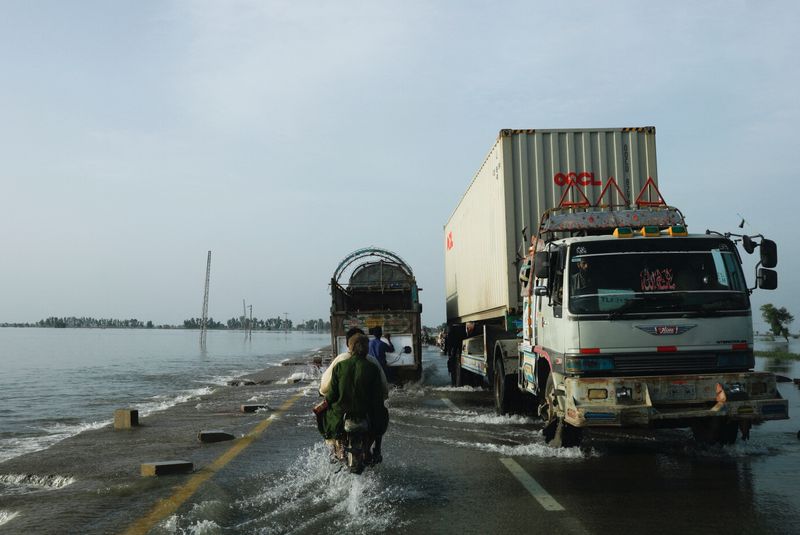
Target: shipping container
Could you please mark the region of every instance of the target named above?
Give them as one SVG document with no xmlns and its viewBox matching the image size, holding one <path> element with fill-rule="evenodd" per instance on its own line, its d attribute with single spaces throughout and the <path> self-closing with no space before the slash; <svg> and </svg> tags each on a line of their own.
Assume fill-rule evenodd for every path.
<svg viewBox="0 0 800 535">
<path fill-rule="evenodd" d="M 520 313 L 522 305 L 518 283 L 520 263 L 545 211 L 562 203 L 575 205 L 578 211 L 584 207 L 602 207 L 607 210 L 634 206 L 640 193 L 644 190 L 647 198 L 639 201 L 656 201 L 658 183 L 654 126 L 634 128 L 502 130 L 444 228 L 445 246 L 446 310 L 448 324 L 512 316 Z M 646 187 L 650 178 L 653 187 Z"/>
</svg>

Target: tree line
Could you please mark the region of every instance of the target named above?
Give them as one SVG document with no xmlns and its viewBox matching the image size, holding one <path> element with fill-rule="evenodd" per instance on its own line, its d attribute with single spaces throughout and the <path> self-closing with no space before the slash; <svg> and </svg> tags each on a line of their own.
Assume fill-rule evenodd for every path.
<svg viewBox="0 0 800 535">
<path fill-rule="evenodd" d="M 176 325 L 163 324 L 157 325 L 150 321 L 141 321 L 135 318 L 127 319 L 80 317 L 50 317 L 31 323 L 0 323 L 0 327 L 29 327 L 52 328 L 111 328 L 134 329 L 200 329 L 202 322 L 202 318 L 191 318 L 183 320 L 182 324 Z M 217 321 L 212 318 L 207 319 L 207 329 L 222 330 L 237 330 L 248 329 L 265 331 L 280 330 L 330 331 L 330 322 L 321 319 L 309 320 L 295 325 L 291 319 L 277 317 L 264 319 L 239 317 L 229 319 L 224 323 Z"/>
</svg>

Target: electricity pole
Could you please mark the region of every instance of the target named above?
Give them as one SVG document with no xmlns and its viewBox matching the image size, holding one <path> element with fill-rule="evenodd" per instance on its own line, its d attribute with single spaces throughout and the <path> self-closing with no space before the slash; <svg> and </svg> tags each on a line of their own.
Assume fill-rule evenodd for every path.
<svg viewBox="0 0 800 535">
<path fill-rule="evenodd" d="M 200 344 L 202 349 L 205 349 L 206 345 L 207 324 L 208 316 L 208 310 L 209 288 L 210 278 L 211 256 L 211 252 L 209 249 L 207 257 L 207 267 L 205 281 L 205 285 L 203 305 L 202 312 L 201 325 Z"/>
</svg>

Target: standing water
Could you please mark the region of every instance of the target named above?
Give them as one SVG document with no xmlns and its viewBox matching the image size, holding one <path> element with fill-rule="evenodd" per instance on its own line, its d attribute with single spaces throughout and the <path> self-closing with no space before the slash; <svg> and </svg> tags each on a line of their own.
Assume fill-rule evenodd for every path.
<svg viewBox="0 0 800 535">
<path fill-rule="evenodd" d="M 0 333 L 0 462 L 22 454 L 43 449 L 81 431 L 101 427 L 112 422 L 114 409 L 133 408 L 142 416 L 209 393 L 232 378 L 263 369 L 329 344 L 330 338 L 326 333 L 272 332 L 255 332 L 250 340 L 241 332 L 209 331 L 206 349 L 201 351 L 198 331 L 173 330 L 1 328 Z"/>
</svg>

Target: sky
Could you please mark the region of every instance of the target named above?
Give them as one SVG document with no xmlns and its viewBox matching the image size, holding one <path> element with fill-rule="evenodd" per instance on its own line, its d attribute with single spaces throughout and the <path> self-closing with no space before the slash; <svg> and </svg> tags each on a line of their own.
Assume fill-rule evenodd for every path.
<svg viewBox="0 0 800 535">
<path fill-rule="evenodd" d="M 172 324 L 201 315 L 207 251 L 212 251 L 209 315 L 220 321 L 240 316 L 244 298 L 259 318 L 287 314 L 294 322 L 329 316 L 329 280 L 340 260 L 360 247 L 377 246 L 394 251 L 410 264 L 422 289 L 423 323 L 434 326 L 445 320 L 443 227 L 502 128 L 588 128 L 656 126 L 660 192 L 684 212 L 690 231 L 735 230 L 743 215 L 748 233 L 762 233 L 779 243 L 779 290 L 753 293 L 754 308 L 769 301 L 800 316 L 797 181 L 800 61 L 800 3 L 789 1 L 648 2 L 540 1 L 142 1 L 138 2 L 2 0 L 0 12 L 0 322 L 31 322 L 51 316 L 115 317 Z M 746 276 L 753 285 L 753 262 L 746 259 Z"/>
</svg>

